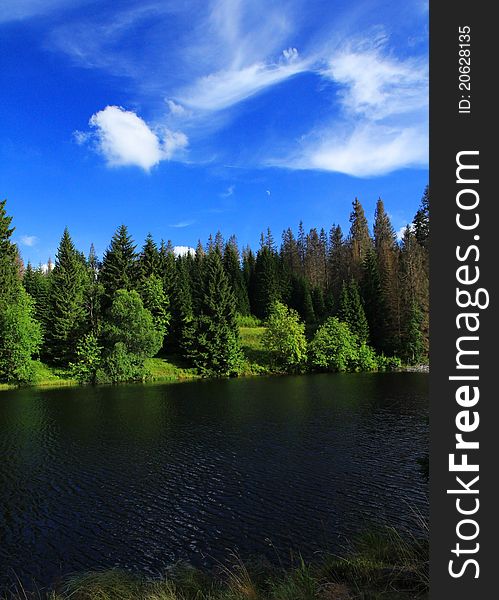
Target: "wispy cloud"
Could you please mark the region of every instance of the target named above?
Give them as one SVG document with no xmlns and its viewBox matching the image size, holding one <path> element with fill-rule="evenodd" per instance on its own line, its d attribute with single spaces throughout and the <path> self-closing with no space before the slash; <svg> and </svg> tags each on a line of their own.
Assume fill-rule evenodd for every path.
<svg viewBox="0 0 499 600">
<path fill-rule="evenodd" d="M 108 166 L 138 166 L 147 172 L 161 161 L 170 159 L 178 152 L 187 146 L 188 140 L 185 134 L 181 132 L 174 132 L 164 128 L 153 131 L 146 122 L 133 112 L 117 106 L 109 106 L 94 114 L 89 121 L 89 125 L 94 129 L 93 133 L 87 132 L 74 132 L 78 143 L 83 143 L 93 140 L 97 150 L 105 159 Z"/>
<path fill-rule="evenodd" d="M 181 221 L 174 224 L 171 224 L 170 227 L 175 228 L 185 228 L 190 226 L 194 224 L 196 222 L 193 220 L 187 220 L 185 221 Z"/>
<path fill-rule="evenodd" d="M 235 190 L 235 185 L 230 185 L 225 191 L 220 194 L 221 197 L 223 198 L 227 198 L 233 195 Z"/>
<path fill-rule="evenodd" d="M 30 247 L 32 247 L 36 245 L 38 241 L 38 237 L 33 235 L 24 235 L 20 237 L 20 243 L 25 246 Z"/>
<path fill-rule="evenodd" d="M 369 42 L 364 42 L 357 48 L 349 48 L 341 51 L 330 58 L 327 67 L 320 72 L 322 76 L 336 85 L 340 111 L 335 118 L 314 129 L 301 139 L 284 158 L 270 159 L 269 164 L 298 169 L 314 169 L 338 172 L 360 177 L 382 175 L 398 169 L 426 165 L 428 160 L 428 76 L 426 62 L 420 59 L 398 60 L 377 44 L 374 48 L 369 48 Z"/>
<path fill-rule="evenodd" d="M 237 162 L 231 143 L 234 137 L 225 136 L 223 148 L 214 133 L 229 129 L 241 113 L 240 106 L 267 92 L 270 100 L 258 117 L 271 121 L 276 110 L 269 93 L 285 82 L 298 82 L 301 76 L 309 76 L 307 93 L 316 99 L 315 106 L 308 97 L 311 110 L 300 119 L 289 113 L 287 121 L 262 129 L 262 137 L 245 151 L 244 160 L 255 166 L 270 165 L 293 169 L 327 170 L 362 177 L 381 175 L 400 168 L 426 166 L 428 155 L 428 84 L 426 49 L 406 43 L 400 52 L 402 37 L 395 26 L 385 26 L 386 5 L 373 0 L 368 6 L 332 9 L 298 0 L 281 2 L 230 0 L 190 0 L 182 4 L 171 0 L 145 0 L 141 3 L 125 3 L 112 11 L 107 5 L 83 18 L 56 23 L 46 44 L 70 56 L 79 65 L 127 78 L 132 97 L 129 106 L 142 106 L 144 117 L 112 105 L 98 111 L 90 118 L 91 132 L 75 132 L 75 140 L 82 145 L 91 141 L 110 166 L 136 165 L 147 171 L 162 161 L 174 158 L 204 163 L 207 156 L 233 163 Z M 409 2 L 405 10 L 421 21 L 407 28 L 406 41 L 415 28 L 424 36 L 424 27 L 417 27 L 427 20 L 419 1 Z M 26 14 L 35 14 L 42 0 L 19 0 Z M 148 31 L 147 48 L 137 42 L 137 31 Z M 67 7 L 70 0 L 46 0 L 49 7 Z M 300 83 L 296 83 L 296 102 L 300 103 Z M 11 15 L 16 3 L 8 0 Z"/>
</svg>

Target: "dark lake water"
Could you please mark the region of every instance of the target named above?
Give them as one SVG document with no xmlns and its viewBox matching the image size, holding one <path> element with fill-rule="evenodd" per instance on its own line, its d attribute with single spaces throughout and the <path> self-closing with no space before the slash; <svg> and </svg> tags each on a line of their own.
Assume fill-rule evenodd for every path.
<svg viewBox="0 0 499 600">
<path fill-rule="evenodd" d="M 236 548 L 242 559 L 261 554 L 275 561 L 278 553 L 284 560 L 294 547 L 307 558 L 317 551 L 337 548 L 349 536 L 375 522 L 413 528 L 415 510 L 428 514 L 427 487 L 416 460 L 427 451 L 428 375 L 401 373 L 397 374 L 347 374 L 209 381 L 164 385 L 0 391 L 0 586 L 18 579 L 47 586 L 69 572 L 115 566 L 158 575 L 174 562 L 183 559 L 199 566 L 211 566 Z"/>
</svg>

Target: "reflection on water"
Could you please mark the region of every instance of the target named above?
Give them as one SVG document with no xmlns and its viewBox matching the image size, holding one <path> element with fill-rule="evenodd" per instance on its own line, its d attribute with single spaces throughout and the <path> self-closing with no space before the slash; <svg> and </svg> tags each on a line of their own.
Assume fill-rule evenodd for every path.
<svg viewBox="0 0 499 600">
<path fill-rule="evenodd" d="M 18 578 L 49 585 L 68 572 L 115 566 L 156 574 L 180 559 L 199 565 L 211 565 L 236 548 L 243 558 L 260 553 L 275 561 L 276 551 L 285 559 L 291 548 L 298 548 L 305 557 L 318 550 L 333 549 L 345 537 L 373 522 L 386 522 L 398 526 L 412 526 L 414 509 L 427 513 L 426 485 L 416 461 L 427 449 L 427 375 L 402 373 L 325 375 L 193 382 L 181 384 L 9 391 L 0 394 L 0 585 Z"/>
</svg>

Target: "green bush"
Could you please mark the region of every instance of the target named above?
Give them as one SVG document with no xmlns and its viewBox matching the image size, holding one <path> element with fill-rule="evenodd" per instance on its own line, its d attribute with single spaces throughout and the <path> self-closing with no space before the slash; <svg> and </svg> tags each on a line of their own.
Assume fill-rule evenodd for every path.
<svg viewBox="0 0 499 600">
<path fill-rule="evenodd" d="M 271 360 L 275 366 L 291 371 L 299 370 L 301 366 L 305 363 L 307 355 L 307 343 L 305 335 L 305 324 L 301 322 L 297 311 L 288 307 L 280 302 L 274 302 L 271 307 L 268 319 L 266 323 L 266 329 L 262 337 L 262 346 L 271 353 Z"/>
<path fill-rule="evenodd" d="M 341 372 L 345 371 L 356 370 L 359 357 L 357 337 L 351 332 L 347 324 L 341 321 L 336 317 L 329 317 L 323 325 L 318 329 L 309 345 L 309 355 L 310 365 L 315 369 L 327 371 L 336 371 Z"/>
<path fill-rule="evenodd" d="M 76 353 L 76 362 L 69 364 L 71 376 L 75 378 L 80 383 L 86 383 L 95 384 L 97 381 L 97 373 L 101 365 L 102 359 L 102 348 L 99 344 L 97 338 L 93 333 L 89 333 L 81 340 L 77 346 Z"/>
</svg>

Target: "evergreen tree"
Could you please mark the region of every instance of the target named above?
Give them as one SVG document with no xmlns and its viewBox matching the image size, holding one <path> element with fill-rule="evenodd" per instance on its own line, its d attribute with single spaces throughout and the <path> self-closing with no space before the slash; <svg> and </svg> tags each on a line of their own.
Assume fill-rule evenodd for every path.
<svg viewBox="0 0 499 600">
<path fill-rule="evenodd" d="M 49 304 L 50 282 L 50 273 L 43 272 L 42 268 L 33 269 L 30 262 L 28 262 L 23 278 L 23 284 L 25 289 L 34 301 L 34 316 L 41 326 L 44 332 L 49 325 Z"/>
<path fill-rule="evenodd" d="M 159 275 L 160 259 L 160 255 L 156 244 L 153 239 L 152 235 L 149 233 L 146 238 L 144 245 L 138 259 L 138 273 L 142 283 L 143 282 L 153 275 L 155 276 Z"/>
<path fill-rule="evenodd" d="M 384 207 L 383 201 L 379 199 L 376 206 L 374 228 L 375 246 L 381 291 L 383 311 L 383 329 L 380 341 L 380 348 L 385 354 L 390 355 L 397 353 L 399 347 L 401 330 L 400 297 L 398 284 L 399 250 L 395 233 Z"/>
<path fill-rule="evenodd" d="M 365 257 L 361 288 L 364 308 L 368 323 L 370 335 L 370 342 L 377 351 L 381 352 L 384 346 L 383 343 L 384 325 L 385 319 L 384 315 L 386 310 L 383 297 L 376 254 L 372 248 Z"/>
<path fill-rule="evenodd" d="M 429 217 L 429 186 L 426 186 L 422 197 L 420 206 L 413 220 L 414 232 L 418 243 L 425 248 L 428 248 L 430 232 Z"/>
<path fill-rule="evenodd" d="M 353 209 L 350 216 L 350 221 L 351 225 L 349 238 L 350 258 L 350 274 L 354 277 L 356 281 L 360 281 L 362 274 L 362 265 L 369 250 L 372 246 L 372 241 L 369 232 L 368 223 L 361 204 L 356 197 L 353 203 Z"/>
<path fill-rule="evenodd" d="M 191 284 L 188 265 L 186 257 L 178 257 L 175 263 L 176 274 L 171 294 L 171 327 L 166 342 L 167 349 L 179 353 L 185 357 L 188 355 L 193 339 L 193 321 L 194 319 L 192 301 Z"/>
<path fill-rule="evenodd" d="M 151 313 L 156 330 L 160 333 L 162 344 L 167 332 L 171 317 L 169 310 L 170 308 L 170 302 L 168 297 L 165 292 L 161 278 L 157 275 L 153 274 L 143 280 L 140 286 L 139 292 L 145 308 Z"/>
<path fill-rule="evenodd" d="M 222 257 L 217 247 L 207 254 L 205 261 L 204 280 L 204 290 L 198 312 L 195 316 L 193 341 L 190 356 L 194 364 L 203 374 L 216 375 L 234 375 L 238 372 L 242 359 L 238 329 L 235 316 L 235 301 L 233 292 L 223 268 Z"/>
<path fill-rule="evenodd" d="M 87 329 L 85 300 L 86 290 L 88 284 L 86 266 L 80 253 L 75 248 L 67 228 L 66 227 L 60 242 L 56 257 L 55 265 L 51 275 L 51 280 L 49 306 L 49 320 L 50 324 L 45 333 L 45 353 L 53 363 L 65 366 L 76 357 L 76 349 L 79 339 Z"/>
<path fill-rule="evenodd" d="M 358 283 L 352 278 L 349 284 L 344 283 L 341 293 L 338 314 L 340 321 L 347 323 L 351 332 L 355 334 L 360 343 L 369 341 L 369 330 L 368 323 L 359 293 Z"/>
<path fill-rule="evenodd" d="M 223 259 L 224 268 L 235 297 L 235 306 L 237 313 L 244 315 L 248 315 L 250 311 L 248 294 L 241 269 L 239 254 L 235 238 L 233 238 L 226 244 Z"/>
<path fill-rule="evenodd" d="M 38 352 L 41 341 L 41 327 L 34 317 L 34 302 L 22 285 L 21 270 L 21 263 L 17 248 L 11 241 L 11 237 L 14 230 L 11 226 L 12 218 L 6 214 L 6 201 L 2 200 L 0 204 L 0 382 L 15 383 L 28 383 L 33 380 L 34 376 L 31 358 Z"/>
<path fill-rule="evenodd" d="M 103 287 L 99 280 L 99 273 L 100 265 L 96 254 L 94 245 L 91 244 L 88 258 L 86 262 L 87 270 L 87 276 L 88 282 L 86 287 L 85 302 L 87 314 L 88 327 L 96 336 L 99 330 L 102 307 Z"/>
<path fill-rule="evenodd" d="M 254 313 L 258 318 L 264 319 L 268 316 L 271 305 L 275 302 L 279 300 L 279 289 L 277 259 L 278 258 L 265 242 L 258 252 L 255 263 L 254 278 L 254 303 L 252 306 Z"/>
<path fill-rule="evenodd" d="M 104 305 L 106 309 L 111 305 L 114 294 L 120 289 L 129 290 L 135 289 L 137 282 L 137 271 L 135 246 L 126 226 L 121 224 L 113 236 L 109 248 L 105 251 L 99 276 L 99 280 L 102 284 L 104 289 Z"/>
</svg>

